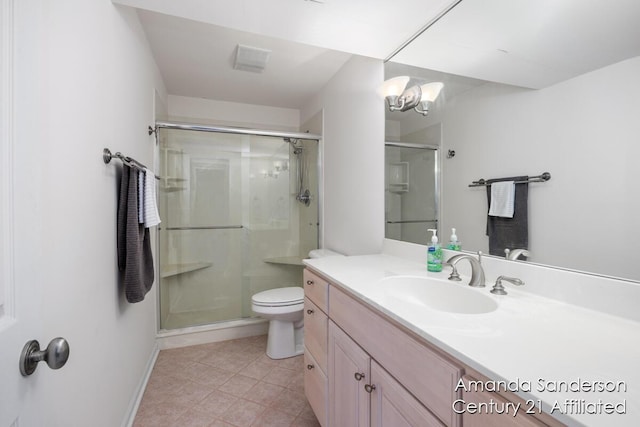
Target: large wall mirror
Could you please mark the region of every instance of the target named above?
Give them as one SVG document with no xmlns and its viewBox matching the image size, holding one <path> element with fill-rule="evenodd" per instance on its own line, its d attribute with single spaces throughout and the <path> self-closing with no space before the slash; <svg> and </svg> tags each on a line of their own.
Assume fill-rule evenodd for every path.
<svg viewBox="0 0 640 427">
<path fill-rule="evenodd" d="M 640 2 L 563 2 L 562 9 L 554 2 L 517 2 L 521 10 L 507 5 L 513 2 L 491 0 L 492 7 L 479 8 L 480 1 L 465 0 L 385 64 L 385 79 L 402 75 L 411 77 L 409 85 L 440 81 L 445 85 L 426 117 L 411 110 L 404 112 L 387 112 L 386 140 L 438 146 L 439 181 L 438 226 L 441 241 L 446 243 L 451 230 L 455 227 L 464 251 L 490 251 L 487 234 L 487 187 L 471 187 L 472 181 L 551 173 L 550 181 L 529 184 L 527 203 L 530 262 L 640 281 L 640 189 L 640 26 Z M 398 196 L 388 192 L 387 213 L 398 203 Z M 426 224 L 412 234 L 428 237 Z M 404 239 L 391 231 L 387 227 L 387 238 Z"/>
</svg>

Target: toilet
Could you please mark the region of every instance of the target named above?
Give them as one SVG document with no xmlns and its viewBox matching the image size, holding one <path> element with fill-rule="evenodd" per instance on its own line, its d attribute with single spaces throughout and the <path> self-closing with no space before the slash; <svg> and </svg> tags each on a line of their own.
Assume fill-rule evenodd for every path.
<svg viewBox="0 0 640 427">
<path fill-rule="evenodd" d="M 304 291 L 302 287 L 294 286 L 267 290 L 252 295 L 252 311 L 257 315 L 269 321 L 266 355 L 272 359 L 281 359 L 303 354 L 304 350 L 303 333 L 304 335 L 303 323 Z M 318 258 L 330 256 L 343 256 L 327 249 L 319 249 L 309 252 L 309 258 Z"/>
</svg>

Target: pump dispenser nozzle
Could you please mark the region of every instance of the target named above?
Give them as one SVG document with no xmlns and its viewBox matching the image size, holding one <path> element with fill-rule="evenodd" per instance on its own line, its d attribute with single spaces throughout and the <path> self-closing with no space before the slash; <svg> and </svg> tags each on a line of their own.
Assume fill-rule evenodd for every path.
<svg viewBox="0 0 640 427">
<path fill-rule="evenodd" d="M 437 230 L 438 229 L 428 229 L 428 231 L 431 231 L 433 233 L 431 238 L 431 242 L 434 243 L 438 243 Z"/>
</svg>

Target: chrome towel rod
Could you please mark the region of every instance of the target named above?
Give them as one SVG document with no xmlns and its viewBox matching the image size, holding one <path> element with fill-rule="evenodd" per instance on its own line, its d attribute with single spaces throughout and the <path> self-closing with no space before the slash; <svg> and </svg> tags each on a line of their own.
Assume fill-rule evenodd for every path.
<svg viewBox="0 0 640 427">
<path fill-rule="evenodd" d="M 396 224 L 411 223 L 415 223 L 434 222 L 438 222 L 438 220 L 436 219 L 427 219 L 425 220 L 403 220 L 393 221 L 389 220 L 385 222 L 388 224 Z"/>
<path fill-rule="evenodd" d="M 243 225 L 228 225 L 226 226 L 196 226 L 174 227 L 166 227 L 162 229 L 172 231 L 175 230 L 207 230 L 230 229 L 239 229 L 243 228 Z M 161 229 L 163 228 L 158 228 Z"/>
<path fill-rule="evenodd" d="M 539 182 L 545 182 L 551 179 L 551 175 L 549 172 L 545 172 L 540 175 L 530 177 L 526 180 L 515 181 L 516 184 L 524 183 Z M 498 179 L 494 179 L 486 180 L 482 179 L 472 182 L 472 184 L 469 184 L 469 187 L 490 186 L 494 182 L 508 181 L 513 179 L 507 178 L 500 178 Z"/>
<path fill-rule="evenodd" d="M 125 164 L 131 167 L 138 169 L 146 169 L 147 167 L 143 164 L 132 158 L 124 155 L 117 151 L 114 155 L 108 148 L 103 148 L 103 160 L 106 165 L 115 157 L 121 160 Z M 155 178 L 159 180 L 161 178 L 154 174 Z"/>
</svg>

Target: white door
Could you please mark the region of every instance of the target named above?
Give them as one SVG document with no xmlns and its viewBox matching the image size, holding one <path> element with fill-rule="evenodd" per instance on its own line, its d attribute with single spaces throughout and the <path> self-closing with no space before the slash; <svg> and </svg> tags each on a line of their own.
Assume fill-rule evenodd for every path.
<svg viewBox="0 0 640 427">
<path fill-rule="evenodd" d="M 16 285 L 13 262 L 13 245 L 15 238 L 13 232 L 13 207 L 11 196 L 13 189 L 11 171 L 12 166 L 11 151 L 14 142 L 13 109 L 12 95 L 13 91 L 13 62 L 12 58 L 14 33 L 13 28 L 13 2 L 2 0 L 0 11 L 0 131 L 0 273 L 0 426 L 10 426 L 17 425 L 20 405 L 19 390 L 21 386 L 21 375 L 18 368 L 18 359 L 24 324 L 17 312 L 16 299 L 23 296 L 15 294 L 19 291 Z"/>
<path fill-rule="evenodd" d="M 38 202 L 40 181 L 23 159 L 28 158 L 42 131 L 35 123 L 40 116 L 31 105 L 25 105 L 25 100 L 40 96 L 37 85 L 28 79 L 27 72 L 33 65 L 32 58 L 16 60 L 21 49 L 38 42 L 33 30 L 17 23 L 36 22 L 38 13 L 32 15 L 34 5 L 27 7 L 18 0 L 0 0 L 0 427 L 19 426 L 47 426 L 42 409 L 42 393 L 37 392 L 49 378 L 41 372 L 48 369 L 45 363 L 38 363 L 38 375 L 22 376 L 19 367 L 20 354 L 27 341 L 40 338 L 40 346 L 45 348 L 52 337 L 41 337 L 46 322 L 41 315 L 43 305 L 41 287 L 45 284 L 42 251 Z"/>
</svg>

